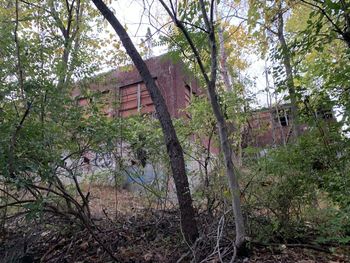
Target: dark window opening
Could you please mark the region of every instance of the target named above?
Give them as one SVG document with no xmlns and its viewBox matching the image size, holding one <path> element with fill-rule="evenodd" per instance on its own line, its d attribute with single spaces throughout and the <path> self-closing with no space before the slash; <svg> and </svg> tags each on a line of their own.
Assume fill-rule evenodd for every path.
<svg viewBox="0 0 350 263">
<path fill-rule="evenodd" d="M 323 119 L 332 119 L 333 118 L 333 114 L 331 112 L 327 112 L 323 114 Z"/>
<path fill-rule="evenodd" d="M 280 119 L 281 126 L 288 126 L 288 116 L 280 116 L 279 121 Z"/>
<path fill-rule="evenodd" d="M 322 110 L 320 110 L 317 112 L 317 116 L 320 117 L 325 120 L 333 119 L 333 115 L 332 111 Z"/>
<path fill-rule="evenodd" d="M 90 159 L 89 158 L 84 156 L 83 159 L 83 163 L 86 164 L 90 164 Z"/>
<path fill-rule="evenodd" d="M 285 110 L 279 110 L 279 111 L 276 117 L 275 116 L 275 120 L 276 122 L 281 124 L 281 126 L 285 127 L 289 125 L 290 119 L 287 111 Z"/>
</svg>

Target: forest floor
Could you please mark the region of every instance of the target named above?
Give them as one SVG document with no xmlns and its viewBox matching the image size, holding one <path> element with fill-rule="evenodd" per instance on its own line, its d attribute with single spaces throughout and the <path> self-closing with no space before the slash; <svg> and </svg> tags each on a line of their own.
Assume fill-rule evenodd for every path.
<svg viewBox="0 0 350 263">
<path fill-rule="evenodd" d="M 116 204 L 112 202 L 115 193 L 106 189 L 100 192 L 105 198 L 104 202 L 93 202 L 92 210 L 97 216 L 95 222 L 96 226 L 92 231 L 74 225 L 70 225 L 56 217 L 49 217 L 27 220 L 23 217 L 16 217 L 8 223 L 6 234 L 0 237 L 0 262 L 12 263 L 19 262 L 46 262 L 50 263 L 57 262 L 82 263 L 129 262 L 191 262 L 195 257 L 195 262 L 220 262 L 220 258 L 225 262 L 229 262 L 233 254 L 232 243 L 232 237 L 230 231 L 217 242 L 216 230 L 217 226 L 204 216 L 199 218 L 200 223 L 205 229 L 202 234 L 202 238 L 197 244 L 194 250 L 190 250 L 183 240 L 179 225 L 179 216 L 176 210 L 169 209 L 165 210 L 147 209 L 139 206 L 139 200 L 125 191 L 119 192 L 118 206 L 122 210 L 117 217 L 109 218 L 107 208 L 113 210 Z M 350 248 L 340 247 L 333 248 L 328 252 L 324 252 L 322 246 L 318 250 L 299 244 L 291 247 L 280 244 L 263 245 L 254 245 L 248 256 L 238 257 L 235 262 L 291 263 L 296 262 L 302 263 L 345 262 L 350 262 Z M 115 260 L 112 260 L 100 243 L 114 253 Z"/>
</svg>

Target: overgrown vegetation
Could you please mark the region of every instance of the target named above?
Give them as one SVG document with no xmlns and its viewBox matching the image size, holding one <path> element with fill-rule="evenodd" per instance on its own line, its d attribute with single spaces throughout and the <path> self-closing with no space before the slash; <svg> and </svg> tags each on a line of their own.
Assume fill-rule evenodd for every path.
<svg viewBox="0 0 350 263">
<path fill-rule="evenodd" d="M 151 25 L 160 25 L 159 40 L 147 30 L 147 40 L 140 44 L 141 54 L 153 55 L 152 44 L 166 47 L 169 52 L 165 57 L 177 64 L 181 60 L 184 72 L 196 80 L 203 89 L 197 94 L 189 93 L 190 103 L 179 111 L 183 117 L 171 120 L 157 83 L 150 74 L 141 73 L 158 115 L 137 114 L 125 118 L 117 114 L 121 103 L 117 91 L 105 93 L 93 86 L 118 85 L 109 81 L 109 73 L 97 74 L 120 65 L 129 71 L 129 54 L 140 72 L 147 64 L 137 65 L 140 54 L 125 43 L 126 31 L 121 43 L 103 26 L 102 15 L 113 25 L 118 18 L 100 0 L 44 1 L 29 0 L 0 1 L 0 245 L 0 261 L 9 262 L 181 262 L 273 262 L 271 254 L 287 255 L 286 262 L 312 258 L 318 262 L 324 260 L 300 250 L 317 251 L 326 260 L 349 261 L 350 227 L 350 149 L 349 133 L 350 55 L 350 4 L 345 1 L 258 1 L 157 1 L 157 8 L 163 10 L 166 22 L 159 19 Z M 266 84 L 257 83 L 251 76 L 251 57 L 265 61 L 264 76 Z M 255 91 L 260 85 L 264 86 L 263 95 Z M 151 15 L 154 7 L 143 3 Z M 157 17 L 150 15 L 150 22 Z"/>
</svg>

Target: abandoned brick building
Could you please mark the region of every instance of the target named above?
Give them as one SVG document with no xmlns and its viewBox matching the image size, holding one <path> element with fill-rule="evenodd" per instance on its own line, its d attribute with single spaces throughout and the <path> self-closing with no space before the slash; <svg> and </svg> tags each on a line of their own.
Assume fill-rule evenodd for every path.
<svg viewBox="0 0 350 263">
<path fill-rule="evenodd" d="M 295 123 L 291 115 L 291 105 L 286 103 L 281 105 L 275 105 L 270 108 L 264 108 L 253 111 L 250 118 L 248 118 L 247 125 L 247 131 L 245 141 L 245 146 L 251 146 L 265 149 L 277 145 L 284 145 L 288 143 L 292 136 Z M 325 120 L 329 123 L 336 122 L 333 112 L 331 108 L 326 109 L 324 107 L 313 113 L 315 118 Z M 299 133 L 303 133 L 310 127 L 304 123 L 299 123 L 298 126 Z"/>
<path fill-rule="evenodd" d="M 120 69 L 109 72 L 97 81 L 88 85 L 90 90 L 101 92 L 107 102 L 109 102 L 105 108 L 105 114 L 111 117 L 127 117 L 138 113 L 155 115 L 155 109 L 149 94 L 140 76 L 135 67 L 128 66 L 124 70 Z M 184 64 L 180 62 L 175 63 L 165 56 L 158 56 L 146 60 L 146 64 L 160 89 L 172 118 L 177 118 L 182 117 L 186 114 L 183 110 L 190 102 L 192 96 L 196 96 L 204 93 L 199 87 L 198 81 L 186 71 Z M 264 148 L 275 145 L 282 145 L 288 142 L 291 136 L 293 127 L 293 120 L 290 114 L 290 104 L 284 104 L 270 108 L 264 108 L 253 111 L 247 122 L 244 147 L 249 146 Z M 75 89 L 73 95 L 77 100 L 79 105 L 83 106 L 88 103 L 88 99 L 81 95 L 80 89 Z M 301 132 L 306 129 L 306 125 L 300 125 Z M 217 154 L 219 149 L 212 148 Z M 113 106 L 115 101 L 117 101 L 117 107 Z"/>
<path fill-rule="evenodd" d="M 290 114 L 290 104 L 284 104 L 270 108 L 264 108 L 253 111 L 251 116 L 247 122 L 247 136 L 245 144 L 251 146 L 256 147 L 263 148 L 275 145 L 281 145 L 286 144 L 289 140 L 292 134 L 294 124 Z M 300 127 L 302 131 L 306 128 L 304 124 Z"/>
<path fill-rule="evenodd" d="M 109 100 L 117 99 L 119 105 L 117 108 L 112 106 L 112 102 L 104 111 L 111 117 L 121 116 L 126 117 L 133 115 L 139 112 L 142 114 L 154 114 L 155 109 L 150 96 L 140 76 L 135 67 L 131 67 L 124 70 L 116 70 L 106 74 L 101 80 L 89 85 L 89 89 L 100 92 Z M 174 63 L 169 59 L 164 56 L 148 59 L 146 63 L 160 90 L 164 98 L 171 117 L 176 118 L 183 116 L 185 114 L 182 110 L 190 103 L 191 96 L 199 93 L 198 82 L 192 77 L 186 73 L 184 65 L 180 62 Z M 87 105 L 88 99 L 81 95 L 79 89 L 74 89 L 73 96 L 77 98 L 79 105 Z"/>
<path fill-rule="evenodd" d="M 106 102 L 104 108 L 105 114 L 112 118 L 117 117 L 123 118 L 137 114 L 152 114 L 156 119 L 155 109 L 149 94 L 140 76 L 135 67 L 127 67 L 127 69 L 112 71 L 98 78 L 92 84 L 90 83 L 87 88 L 100 94 Z M 172 118 L 188 117 L 183 109 L 189 105 L 192 96 L 197 96 L 205 93 L 199 89 L 198 81 L 185 70 L 184 64 L 180 62 L 174 63 L 168 58 L 161 56 L 148 59 L 146 63 L 159 88 L 164 98 L 170 114 Z M 253 111 L 251 117 L 248 118 L 247 125 L 245 130 L 243 148 L 250 146 L 257 147 L 263 150 L 274 145 L 281 145 L 287 143 L 291 135 L 293 125 L 293 121 L 290 116 L 290 106 L 286 104 L 267 109 L 261 109 Z M 96 171 L 114 166 L 113 161 L 107 152 L 104 157 L 94 153 L 89 153 L 84 159 L 87 168 L 86 172 Z M 157 167 L 151 164 L 141 165 L 130 164 L 129 171 L 131 173 L 136 170 L 140 172 L 143 181 L 152 180 L 156 173 L 162 174 L 162 167 Z M 73 91 L 73 95 L 76 99 L 78 104 L 82 106 L 89 104 L 89 100 L 78 88 Z M 213 155 L 217 155 L 220 151 L 204 138 L 201 138 L 202 142 L 204 146 L 210 146 L 210 150 Z M 197 168 L 196 164 L 190 164 L 192 170 Z M 301 125 L 301 129 L 307 129 L 306 125 Z"/>
<path fill-rule="evenodd" d="M 102 101 L 106 101 L 103 107 L 105 114 L 112 118 L 123 118 L 137 114 L 149 114 L 156 118 L 155 109 L 150 96 L 139 74 L 135 68 L 130 66 L 122 69 L 118 69 L 98 77 L 93 83 L 89 83 L 86 88 L 90 90 L 99 93 L 102 97 Z M 186 72 L 184 65 L 180 62 L 174 63 L 168 58 L 163 56 L 148 59 L 146 63 L 160 90 L 165 100 L 167 107 L 172 118 L 178 118 L 186 116 L 186 112 L 182 110 L 189 105 L 192 96 L 195 96 L 201 93 L 199 89 L 198 82 Z M 156 174 L 161 175 L 164 171 L 162 164 L 155 164 L 145 163 L 141 165 L 130 160 L 126 162 L 127 180 L 134 182 L 140 180 L 144 182 L 152 181 Z M 97 153 L 89 152 L 84 157 L 83 164 L 83 173 L 94 173 L 105 169 L 109 169 L 115 167 L 115 162 L 109 153 Z M 73 97 L 76 98 L 78 105 L 83 106 L 87 105 L 90 100 L 79 87 L 73 90 Z M 118 147 L 122 150 L 124 158 L 130 155 L 127 143 L 122 142 Z M 138 174 L 137 177 L 131 178 L 130 174 L 135 174 L 135 170 Z"/>
</svg>

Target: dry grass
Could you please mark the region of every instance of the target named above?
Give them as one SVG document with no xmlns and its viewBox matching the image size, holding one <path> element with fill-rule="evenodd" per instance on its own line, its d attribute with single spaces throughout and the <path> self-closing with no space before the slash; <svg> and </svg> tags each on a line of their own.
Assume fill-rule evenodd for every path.
<svg viewBox="0 0 350 263">
<path fill-rule="evenodd" d="M 84 186 L 85 190 L 90 192 L 90 207 L 92 214 L 96 217 L 103 217 L 107 214 L 111 218 L 115 218 L 116 214 L 129 215 L 133 214 L 135 210 L 147 208 L 148 204 L 141 198 L 139 193 L 133 192 L 123 189 L 116 189 L 112 186 L 92 185 L 88 187 Z"/>
</svg>

